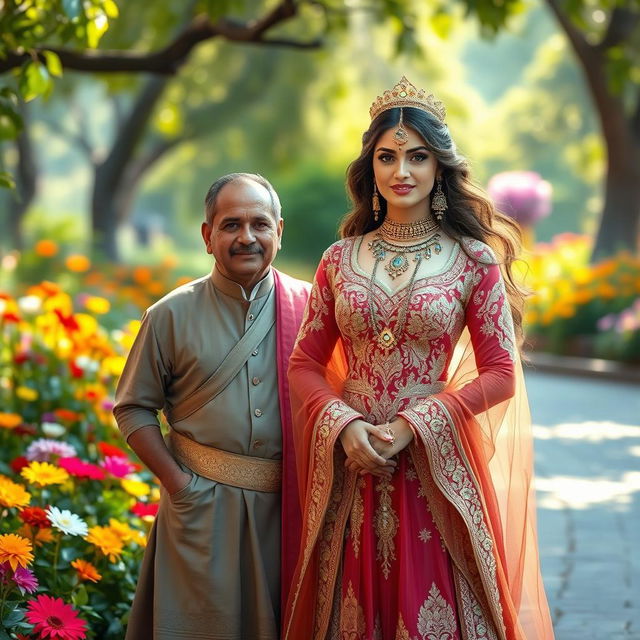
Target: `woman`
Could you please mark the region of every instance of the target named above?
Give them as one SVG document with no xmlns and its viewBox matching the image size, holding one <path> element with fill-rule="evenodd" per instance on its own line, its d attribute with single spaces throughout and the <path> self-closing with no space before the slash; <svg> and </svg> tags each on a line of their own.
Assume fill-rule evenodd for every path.
<svg viewBox="0 0 640 640">
<path fill-rule="evenodd" d="M 510 640 L 554 638 L 539 570 L 531 478 L 531 440 L 516 339 L 520 326 L 523 297 L 512 278 L 511 265 L 517 253 L 519 235 L 513 222 L 495 212 L 489 200 L 469 181 L 467 165 L 451 141 L 442 104 L 404 79 L 374 102 L 361 153 L 348 170 L 348 188 L 355 207 L 343 220 L 340 240 L 324 252 L 289 369 L 297 444 L 299 482 L 303 507 L 303 540 L 283 628 L 284 638 L 413 640 L 494 639 Z"/>
</svg>

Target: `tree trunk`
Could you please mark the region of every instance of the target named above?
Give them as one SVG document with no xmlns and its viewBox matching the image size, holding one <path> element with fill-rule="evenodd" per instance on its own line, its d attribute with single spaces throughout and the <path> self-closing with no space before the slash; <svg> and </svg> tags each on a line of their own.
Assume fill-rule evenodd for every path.
<svg viewBox="0 0 640 640">
<path fill-rule="evenodd" d="M 609 161 L 607 170 L 603 211 L 592 254 L 592 262 L 611 256 L 624 249 L 636 254 L 640 240 L 640 150 L 639 145 L 635 145 L 630 131 L 625 149 L 609 149 Z"/>
<path fill-rule="evenodd" d="M 119 258 L 117 242 L 117 232 L 119 223 L 117 200 L 123 185 L 123 180 L 132 157 L 145 131 L 151 115 L 169 80 L 167 76 L 154 76 L 148 80 L 139 95 L 123 125 L 117 133 L 115 141 L 105 160 L 96 166 L 92 200 L 92 247 L 94 255 L 116 262 Z"/>
<path fill-rule="evenodd" d="M 24 242 L 22 225 L 24 216 L 35 196 L 37 184 L 37 169 L 29 132 L 29 117 L 27 105 L 21 102 L 20 109 L 24 124 L 24 128 L 15 142 L 18 154 L 18 162 L 15 173 L 16 185 L 15 191 L 10 195 L 8 205 L 8 216 L 9 230 L 12 247 L 20 251 L 24 248 Z"/>
</svg>

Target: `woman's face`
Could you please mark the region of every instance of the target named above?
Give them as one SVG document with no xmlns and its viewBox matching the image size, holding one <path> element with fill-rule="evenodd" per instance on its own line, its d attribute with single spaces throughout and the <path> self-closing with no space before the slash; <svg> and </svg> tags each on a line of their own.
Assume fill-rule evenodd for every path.
<svg viewBox="0 0 640 640">
<path fill-rule="evenodd" d="M 394 140 L 394 134 L 397 130 L 397 125 L 383 132 L 374 147 L 373 166 L 375 179 L 379 193 L 387 202 L 387 211 L 393 217 L 399 216 L 403 218 L 416 216 L 423 217 L 430 207 L 430 196 L 438 171 L 437 158 L 427 148 L 423 139 L 411 128 L 405 127 L 408 137 L 407 142 L 400 147 Z"/>
</svg>

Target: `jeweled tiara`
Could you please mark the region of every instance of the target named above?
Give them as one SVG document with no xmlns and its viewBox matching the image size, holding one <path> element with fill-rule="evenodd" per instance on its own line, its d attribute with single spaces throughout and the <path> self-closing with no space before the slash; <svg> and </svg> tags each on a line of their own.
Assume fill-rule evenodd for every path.
<svg viewBox="0 0 640 640">
<path fill-rule="evenodd" d="M 427 95 L 424 89 L 419 90 L 403 76 L 401 80 L 391 89 L 386 91 L 380 96 L 378 96 L 371 106 L 370 111 L 371 120 L 375 119 L 380 113 L 386 110 L 397 107 L 414 107 L 428 112 L 438 118 L 441 122 L 445 123 L 446 111 L 444 104 L 432 94 Z"/>
</svg>

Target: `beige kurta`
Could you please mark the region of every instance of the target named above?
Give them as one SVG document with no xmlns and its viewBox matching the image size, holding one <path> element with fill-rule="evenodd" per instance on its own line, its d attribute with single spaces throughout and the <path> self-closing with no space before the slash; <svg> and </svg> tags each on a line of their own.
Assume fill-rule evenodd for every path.
<svg viewBox="0 0 640 640">
<path fill-rule="evenodd" d="M 280 610 L 280 494 L 243 490 L 194 475 L 188 486 L 169 497 L 163 490 L 160 507 L 145 554 L 126 636 L 127 640 L 204 639 L 208 640 L 277 639 Z M 123 435 L 127 438 L 139 427 L 158 424 L 157 411 L 164 406 L 175 406 L 213 372 L 244 333 L 265 304 L 274 281 L 271 271 L 247 297 L 242 288 L 213 269 L 212 274 L 177 289 L 148 309 L 119 384 L 114 412 Z M 281 432 L 276 363 L 276 336 L 275 324 L 240 372 L 219 396 L 174 427 L 198 442 L 236 453 L 265 458 L 281 458 Z M 265 312 L 275 315 L 275 300 L 272 295 Z"/>
</svg>

